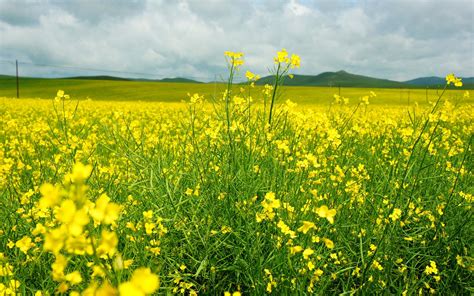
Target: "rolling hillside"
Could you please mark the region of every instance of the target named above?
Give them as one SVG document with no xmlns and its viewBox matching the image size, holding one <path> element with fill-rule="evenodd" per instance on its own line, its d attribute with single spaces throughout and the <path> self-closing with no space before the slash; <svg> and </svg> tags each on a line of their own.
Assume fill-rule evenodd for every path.
<svg viewBox="0 0 474 296">
<path fill-rule="evenodd" d="M 285 85 L 302 86 L 325 86 L 358 87 L 383 88 L 398 88 L 406 86 L 404 83 L 390 80 L 376 78 L 360 75 L 352 74 L 345 71 L 340 71 L 336 72 L 325 72 L 318 75 L 294 75 L 293 79 L 285 79 Z M 274 78 L 273 76 L 265 76 L 256 83 L 261 84 L 272 83 Z"/>
</svg>

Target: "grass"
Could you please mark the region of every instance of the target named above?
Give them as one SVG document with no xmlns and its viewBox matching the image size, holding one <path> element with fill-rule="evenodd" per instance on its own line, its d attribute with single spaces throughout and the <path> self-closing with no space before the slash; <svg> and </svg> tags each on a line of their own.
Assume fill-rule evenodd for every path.
<svg viewBox="0 0 474 296">
<path fill-rule="evenodd" d="M 354 99 L 351 104 L 329 103 L 315 104 L 303 94 L 294 100 L 302 103 L 298 107 L 284 100 L 296 89 L 301 92 L 312 88 L 278 88 L 280 101 L 270 113 L 273 91 L 233 84 L 229 78 L 227 91 L 212 102 L 203 102 L 203 95 L 192 95 L 186 103 L 125 101 L 121 96 L 110 100 L 74 101 L 61 96 L 54 100 L 0 98 L 0 157 L 0 215 L 4 218 L 0 230 L 0 293 L 92 293 L 108 291 L 112 295 L 131 295 L 132 291 L 148 294 L 221 295 L 227 292 L 247 295 L 332 294 L 472 294 L 474 229 L 472 216 L 473 188 L 472 135 L 474 130 L 471 100 L 460 98 L 456 91 L 441 95 L 430 105 L 405 105 L 393 102 L 380 90 L 375 97 L 366 90 L 355 96 L 369 95 L 370 104 Z M 112 84 L 102 82 L 105 93 Z M 231 73 L 238 66 L 230 60 Z M 68 89 L 65 84 L 55 87 Z"/>
</svg>

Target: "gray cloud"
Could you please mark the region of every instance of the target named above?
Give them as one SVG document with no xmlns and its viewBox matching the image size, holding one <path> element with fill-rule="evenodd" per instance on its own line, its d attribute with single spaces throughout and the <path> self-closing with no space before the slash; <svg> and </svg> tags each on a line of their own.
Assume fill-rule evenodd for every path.
<svg viewBox="0 0 474 296">
<path fill-rule="evenodd" d="M 276 51 L 284 47 L 302 57 L 302 68 L 297 72 L 307 74 L 345 69 L 350 72 L 401 80 L 427 75 L 443 75 L 451 71 L 463 76 L 474 76 L 473 28 L 474 0 L 430 1 L 323 0 L 319 1 L 302 0 L 282 1 L 261 0 L 257 1 L 246 0 L 232 1 L 221 0 L 139 1 L 88 0 L 80 1 L 26 1 L 0 0 L 0 60 L 18 60 L 41 64 L 68 65 L 86 68 L 107 69 L 148 74 L 155 77 L 184 76 L 211 80 L 216 75 L 225 73 L 223 51 L 228 50 L 244 51 L 247 69 L 263 74 L 272 63 L 272 58 Z M 83 75 L 85 71 L 45 67 L 24 66 L 25 74 L 42 76 Z"/>
</svg>

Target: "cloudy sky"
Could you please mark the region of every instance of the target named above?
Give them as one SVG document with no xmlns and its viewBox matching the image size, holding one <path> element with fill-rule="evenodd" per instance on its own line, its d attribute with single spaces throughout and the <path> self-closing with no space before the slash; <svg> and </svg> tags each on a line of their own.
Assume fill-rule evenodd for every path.
<svg viewBox="0 0 474 296">
<path fill-rule="evenodd" d="M 20 60 L 20 74 L 49 77 L 95 74 L 153 78 L 182 76 L 209 81 L 226 72 L 223 54 L 225 50 L 242 51 L 245 55 L 245 68 L 265 75 L 276 51 L 282 48 L 301 56 L 302 66 L 296 73 L 305 74 L 317 74 L 321 72 L 343 70 L 354 73 L 398 80 L 405 80 L 421 76 L 442 76 L 451 71 L 460 76 L 474 76 L 474 0 L 396 0 L 287 0 L 161 0 L 154 1 L 116 0 L 0 0 L 0 74 L 12 74 L 14 70 L 13 60 Z M 101 72 L 84 69 L 99 69 L 128 72 L 129 73 Z M 62 68 L 44 65 L 67 66 Z"/>
</svg>

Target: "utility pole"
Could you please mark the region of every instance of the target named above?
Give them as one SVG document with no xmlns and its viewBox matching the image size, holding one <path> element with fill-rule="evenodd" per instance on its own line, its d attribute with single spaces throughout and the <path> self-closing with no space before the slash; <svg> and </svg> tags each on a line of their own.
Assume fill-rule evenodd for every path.
<svg viewBox="0 0 474 296">
<path fill-rule="evenodd" d="M 16 60 L 16 80 L 17 94 L 17 98 L 19 98 L 19 80 L 18 65 L 18 60 Z"/>
</svg>

